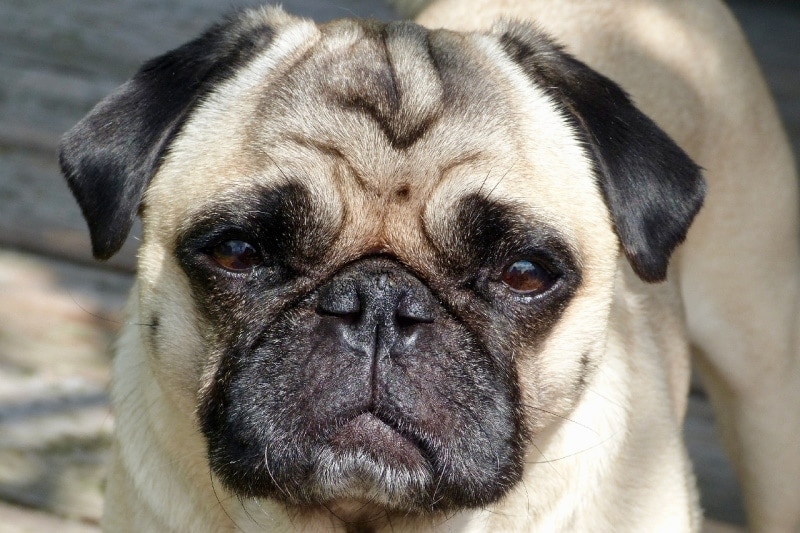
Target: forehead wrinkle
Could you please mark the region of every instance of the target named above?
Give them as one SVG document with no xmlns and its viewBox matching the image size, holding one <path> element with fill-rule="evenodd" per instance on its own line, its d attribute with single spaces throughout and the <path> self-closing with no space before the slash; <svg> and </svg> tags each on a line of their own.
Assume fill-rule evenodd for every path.
<svg viewBox="0 0 800 533">
<path fill-rule="evenodd" d="M 442 80 L 432 54 L 427 30 L 413 23 L 399 22 L 382 25 L 370 22 L 354 23 L 361 24 L 362 34 L 356 39 L 347 39 L 345 43 L 340 43 L 339 33 L 353 36 L 354 30 L 347 25 L 337 24 L 325 37 L 334 46 L 329 47 L 326 60 L 320 63 L 318 75 L 324 81 L 321 88 L 331 103 L 343 110 L 360 114 L 372 119 L 395 150 L 404 150 L 418 141 L 441 114 L 444 93 Z"/>
<path fill-rule="evenodd" d="M 460 154 L 439 167 L 439 176 L 437 181 L 434 185 L 434 194 L 441 183 L 446 181 L 450 173 L 462 166 L 472 164 L 484 159 L 484 155 L 480 150 L 475 150 Z"/>
<path fill-rule="evenodd" d="M 396 22 L 385 26 L 383 33 L 383 40 L 388 61 L 393 74 L 400 105 L 398 119 L 410 123 L 417 122 L 418 135 L 422 135 L 438 117 L 442 111 L 444 95 L 443 81 L 439 70 L 441 66 L 435 61 L 428 31 L 420 26 L 409 22 Z"/>
<path fill-rule="evenodd" d="M 309 138 L 296 134 L 290 134 L 285 138 L 289 141 L 309 149 L 316 151 L 325 156 L 340 162 L 346 167 L 360 189 L 364 192 L 376 195 L 379 191 L 377 186 L 370 183 L 361 174 L 343 151 L 332 142 Z M 341 177 L 338 172 L 334 172 L 333 176 L 337 181 L 341 181 Z"/>
</svg>

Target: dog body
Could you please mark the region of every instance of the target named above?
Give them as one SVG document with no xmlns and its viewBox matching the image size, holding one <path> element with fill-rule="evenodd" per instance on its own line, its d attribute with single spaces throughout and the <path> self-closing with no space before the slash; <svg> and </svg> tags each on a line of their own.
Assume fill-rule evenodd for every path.
<svg viewBox="0 0 800 533">
<path fill-rule="evenodd" d="M 791 156 L 766 89 L 730 14 L 716 1 L 548 1 L 506 2 L 439 0 L 417 18 L 425 27 L 465 31 L 429 31 L 414 24 L 337 21 L 320 26 L 273 9 L 240 12 L 185 46 L 150 62 L 65 137 L 61 165 L 89 223 L 97 257 L 108 257 L 120 247 L 138 211 L 144 224 L 138 274 L 114 366 L 115 447 L 104 527 L 110 531 L 448 531 L 697 531 L 702 519 L 681 432 L 688 388 L 690 343 L 698 353 L 736 453 L 755 525 L 766 531 L 793 530 L 798 516 L 797 416 L 779 424 L 783 403 L 798 398 L 797 357 L 798 248 L 796 191 Z M 566 54 L 539 31 L 521 22 L 491 23 L 501 17 L 533 20 L 587 64 L 620 83 L 654 124 L 608 79 Z M 705 206 L 689 231 L 704 197 L 705 183 L 684 150 L 703 168 L 710 186 Z"/>
</svg>

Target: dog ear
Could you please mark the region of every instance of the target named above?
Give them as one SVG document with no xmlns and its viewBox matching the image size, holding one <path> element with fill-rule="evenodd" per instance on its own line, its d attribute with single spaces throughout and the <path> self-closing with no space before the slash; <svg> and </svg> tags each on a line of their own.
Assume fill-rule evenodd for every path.
<svg viewBox="0 0 800 533">
<path fill-rule="evenodd" d="M 61 168 L 89 226 L 94 256 L 98 259 L 108 259 L 121 248 L 132 226 L 146 189 L 170 144 L 197 103 L 216 86 L 233 75 L 235 71 L 271 42 L 273 33 L 262 11 L 242 11 L 211 27 L 199 37 L 170 52 L 146 62 L 133 77 L 100 103 L 62 138 L 59 157 Z"/>
<path fill-rule="evenodd" d="M 506 23 L 495 31 L 506 54 L 520 66 L 533 83 L 547 92 L 562 108 L 580 134 L 593 159 L 599 184 L 625 254 L 637 274 L 648 283 L 665 280 L 670 253 L 684 240 L 691 222 L 701 207 L 705 193 L 705 182 L 697 165 L 657 125 L 634 106 L 627 95 L 618 85 L 571 56 L 533 27 L 520 23 Z"/>
</svg>

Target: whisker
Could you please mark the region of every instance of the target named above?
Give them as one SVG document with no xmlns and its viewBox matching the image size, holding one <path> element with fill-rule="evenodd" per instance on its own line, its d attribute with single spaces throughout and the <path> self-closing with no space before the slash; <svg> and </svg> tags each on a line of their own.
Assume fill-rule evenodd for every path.
<svg viewBox="0 0 800 533">
<path fill-rule="evenodd" d="M 590 446 L 572 453 L 553 459 L 547 459 L 538 447 L 537 447 L 532 443 L 540 454 L 545 460 L 541 461 L 526 461 L 526 464 L 550 464 L 568 459 L 590 451 L 598 447 L 603 445 L 621 432 L 617 431 L 611 435 L 600 441 Z"/>
<path fill-rule="evenodd" d="M 251 514 L 247 508 L 243 499 L 241 496 L 237 496 L 237 498 L 239 502 L 241 508 L 248 518 L 256 525 L 261 526 L 261 525 Z"/>
<path fill-rule="evenodd" d="M 526 461 L 525 464 L 545 464 L 549 465 L 552 469 L 554 473 L 563 479 L 566 477 L 554 466 L 552 461 L 548 460 L 547 458 L 539 446 L 537 446 L 535 442 L 531 441 L 531 445 L 534 447 L 541 457 L 545 459 L 544 461 Z"/>
<path fill-rule="evenodd" d="M 496 181 L 491 190 L 490 190 L 484 195 L 484 199 L 488 201 L 493 204 L 499 200 L 492 201 L 491 197 L 494 192 L 497 188 L 504 180 L 513 168 L 515 163 L 511 163 L 513 164 L 504 172 L 500 178 Z"/>
<path fill-rule="evenodd" d="M 523 403 L 524 407 L 542 412 L 560 419 L 570 422 L 583 428 L 589 431 L 598 436 L 600 435 L 596 430 L 582 423 L 572 419 L 567 416 L 536 406 L 531 405 L 529 404 Z"/>
<path fill-rule="evenodd" d="M 290 501 L 291 498 L 287 490 L 280 484 L 278 482 L 274 476 L 269 463 L 269 447 L 267 446 L 264 450 L 264 458 L 265 468 L 270 478 L 277 489 Z"/>
<path fill-rule="evenodd" d="M 209 477 L 214 495 L 217 501 L 220 508 L 223 512 L 228 518 L 233 525 L 238 531 L 242 531 L 238 524 L 228 512 L 218 494 L 214 480 L 213 473 L 209 471 Z"/>
<path fill-rule="evenodd" d="M 100 314 L 84 307 L 78 300 L 75 295 L 71 290 L 68 290 L 69 297 L 76 306 L 83 312 L 95 319 L 104 322 L 112 324 L 119 326 L 125 324 L 125 321 L 116 320 Z"/>
</svg>

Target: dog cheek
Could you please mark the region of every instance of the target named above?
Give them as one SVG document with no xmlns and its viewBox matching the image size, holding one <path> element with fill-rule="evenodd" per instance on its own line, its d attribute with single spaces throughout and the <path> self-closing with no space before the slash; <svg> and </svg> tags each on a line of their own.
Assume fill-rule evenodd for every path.
<svg viewBox="0 0 800 533">
<path fill-rule="evenodd" d="M 140 283 L 136 304 L 137 310 L 129 315 L 133 323 L 126 326 L 136 328 L 146 357 L 145 361 L 163 393 L 174 407 L 186 417 L 194 418 L 199 391 L 202 387 L 207 350 L 202 333 L 202 319 L 196 312 L 194 303 L 180 284 L 171 279 L 163 282 L 159 281 L 151 284 Z"/>
</svg>

